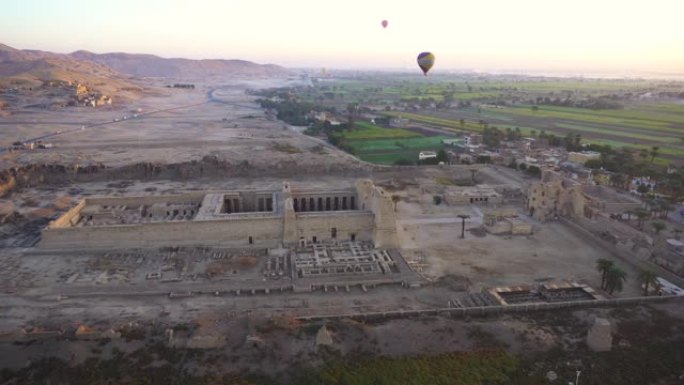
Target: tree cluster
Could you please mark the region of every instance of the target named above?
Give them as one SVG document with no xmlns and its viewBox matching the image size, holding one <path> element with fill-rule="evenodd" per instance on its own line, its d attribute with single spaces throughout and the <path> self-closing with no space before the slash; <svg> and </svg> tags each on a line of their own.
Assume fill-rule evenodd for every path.
<svg viewBox="0 0 684 385">
<path fill-rule="evenodd" d="M 256 101 L 260 104 L 262 108 L 271 109 L 275 109 L 277 112 L 277 119 L 281 120 L 289 124 L 299 126 L 307 126 L 310 122 L 308 115 L 311 111 L 316 109 L 314 105 L 310 103 L 299 102 L 299 101 L 293 99 L 289 99 L 278 101 L 274 101 L 267 99 L 259 99 Z"/>
<path fill-rule="evenodd" d="M 587 161 L 584 166 L 593 169 L 602 169 L 613 173 L 610 180 L 613 186 L 624 189 L 629 189 L 633 178 L 640 176 L 647 176 L 656 181 L 656 191 L 652 191 L 642 188 L 643 194 L 657 193 L 669 197 L 669 201 L 673 203 L 679 202 L 684 194 L 684 168 L 667 168 L 653 163 L 659 153 L 659 149 L 656 145 L 648 149 L 642 149 L 638 151 L 632 149 L 624 148 L 617 150 L 609 146 L 590 145 L 586 148 L 601 153 L 600 158 Z"/>
<path fill-rule="evenodd" d="M 523 136 L 519 127 L 512 128 L 506 127 L 503 131 L 496 126 L 491 126 L 486 122 L 481 119 L 478 123 L 483 129 L 482 136 L 483 134 L 483 143 L 490 148 L 495 148 L 499 146 L 502 141 L 515 141 L 521 139 Z M 460 123 L 462 127 L 465 123 L 462 119 Z"/>
<path fill-rule="evenodd" d="M 547 96 L 545 97 L 536 97 L 536 105 L 545 105 L 591 109 L 595 110 L 604 109 L 622 109 L 625 107 L 618 101 L 620 97 L 616 95 L 607 95 L 609 96 L 591 97 L 585 99 L 577 100 L 569 97 L 563 98 L 558 97 L 552 98 Z"/>
<path fill-rule="evenodd" d="M 568 151 L 579 151 L 584 149 L 582 142 L 582 137 L 580 133 L 575 134 L 571 133 L 567 133 L 565 137 L 557 136 L 554 134 L 548 134 L 543 130 L 537 135 L 538 139 L 542 139 L 547 140 L 550 146 L 560 147 L 564 147 Z M 533 134 L 537 132 L 535 131 Z"/>
<path fill-rule="evenodd" d="M 623 290 L 623 284 L 627 279 L 627 275 L 625 271 L 615 265 L 614 262 L 606 259 L 599 259 L 597 262 L 596 268 L 601 274 L 602 281 L 601 282 L 601 288 L 612 295 L 615 291 L 619 292 Z"/>
</svg>

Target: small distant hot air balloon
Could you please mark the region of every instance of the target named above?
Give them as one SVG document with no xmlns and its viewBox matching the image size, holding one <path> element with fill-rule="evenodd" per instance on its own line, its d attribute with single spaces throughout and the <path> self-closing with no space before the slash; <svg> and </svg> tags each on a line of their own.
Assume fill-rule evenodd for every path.
<svg viewBox="0 0 684 385">
<path fill-rule="evenodd" d="M 381 24 L 383 28 L 386 28 L 388 25 L 388 21 L 386 20 L 382 20 Z"/>
<path fill-rule="evenodd" d="M 420 67 L 426 77 L 428 72 L 432 67 L 434 65 L 435 57 L 431 52 L 423 52 L 418 55 L 417 60 L 418 66 Z"/>
</svg>

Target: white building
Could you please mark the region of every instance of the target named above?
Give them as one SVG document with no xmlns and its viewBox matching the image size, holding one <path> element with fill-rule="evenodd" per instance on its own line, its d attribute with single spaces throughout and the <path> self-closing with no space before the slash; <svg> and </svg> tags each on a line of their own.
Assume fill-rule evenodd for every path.
<svg viewBox="0 0 684 385">
<path fill-rule="evenodd" d="M 435 158 L 437 157 L 437 153 L 433 151 L 421 151 L 419 154 L 419 160 L 422 160 L 431 158 Z"/>
</svg>

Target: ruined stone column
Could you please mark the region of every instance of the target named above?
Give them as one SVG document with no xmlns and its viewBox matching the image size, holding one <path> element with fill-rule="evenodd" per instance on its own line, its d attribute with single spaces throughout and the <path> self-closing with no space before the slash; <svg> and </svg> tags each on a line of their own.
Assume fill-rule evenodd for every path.
<svg viewBox="0 0 684 385">
<path fill-rule="evenodd" d="M 290 182 L 284 182 L 282 191 L 283 203 L 283 233 L 282 240 L 284 244 L 293 244 L 297 242 L 296 218 L 290 186 Z"/>
</svg>

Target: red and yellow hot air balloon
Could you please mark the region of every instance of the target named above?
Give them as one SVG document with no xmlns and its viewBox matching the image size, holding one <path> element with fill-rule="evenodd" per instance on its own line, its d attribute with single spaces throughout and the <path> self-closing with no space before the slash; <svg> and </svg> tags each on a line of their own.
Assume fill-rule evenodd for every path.
<svg viewBox="0 0 684 385">
<path fill-rule="evenodd" d="M 417 60 L 418 65 L 421 69 L 423 72 L 426 77 L 428 72 L 432 67 L 433 67 L 435 59 L 435 55 L 430 52 L 423 52 L 418 55 Z"/>
<path fill-rule="evenodd" d="M 387 20 L 383 20 L 382 19 L 381 24 L 383 28 L 387 28 L 388 24 L 388 21 Z"/>
</svg>

